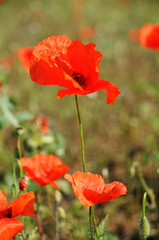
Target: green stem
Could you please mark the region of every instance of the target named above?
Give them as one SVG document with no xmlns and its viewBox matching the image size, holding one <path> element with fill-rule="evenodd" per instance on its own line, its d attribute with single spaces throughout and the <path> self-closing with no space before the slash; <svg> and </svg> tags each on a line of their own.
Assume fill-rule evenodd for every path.
<svg viewBox="0 0 159 240">
<path fill-rule="evenodd" d="M 91 236 L 91 240 L 93 240 L 93 235 L 92 224 L 92 220 L 91 211 L 91 207 L 89 207 L 89 220 L 90 228 Z"/>
<path fill-rule="evenodd" d="M 86 171 L 85 161 L 84 146 L 83 131 L 81 119 L 80 112 L 79 108 L 77 95 L 75 95 L 75 99 L 77 112 L 78 118 L 80 129 L 81 143 L 82 158 L 83 170 L 85 173 Z"/>
<path fill-rule="evenodd" d="M 86 171 L 85 160 L 84 145 L 83 131 L 81 119 L 79 107 L 77 95 L 75 95 L 75 99 L 77 112 L 80 129 L 81 143 L 82 158 L 83 170 L 84 174 Z M 90 223 L 91 239 L 93 239 L 92 236 L 93 238 L 92 233 L 93 235 L 92 231 L 92 227 L 91 222 L 92 224 L 91 218 L 92 218 L 96 234 L 96 235 L 99 240 L 99 236 L 96 223 L 94 215 L 93 209 L 94 208 L 90 207 L 89 214 Z"/>
<path fill-rule="evenodd" d="M 17 146 L 19 157 L 19 162 L 20 174 L 20 178 L 24 177 L 23 176 L 23 171 L 21 163 L 22 153 L 21 155 L 20 141 L 20 136 L 18 133 Z"/>
<path fill-rule="evenodd" d="M 141 183 L 144 189 L 147 193 L 149 196 L 151 200 L 151 206 L 152 208 L 156 208 L 156 204 L 155 197 L 153 190 L 154 189 L 149 188 L 149 187 L 146 182 L 143 176 L 141 167 L 139 163 L 137 161 L 136 164 L 138 172 L 138 175 Z"/>
<path fill-rule="evenodd" d="M 92 217 L 95 230 L 96 234 L 98 240 L 100 240 L 98 231 L 96 222 L 93 210 L 92 206 L 91 208 L 90 206 L 91 210 L 90 209 Z"/>
<path fill-rule="evenodd" d="M 16 162 L 14 162 L 13 165 L 13 178 L 14 184 L 16 187 Z"/>
<path fill-rule="evenodd" d="M 144 219 L 145 215 L 145 211 L 146 201 L 147 193 L 145 191 L 143 198 L 142 211 L 142 216 Z"/>
</svg>

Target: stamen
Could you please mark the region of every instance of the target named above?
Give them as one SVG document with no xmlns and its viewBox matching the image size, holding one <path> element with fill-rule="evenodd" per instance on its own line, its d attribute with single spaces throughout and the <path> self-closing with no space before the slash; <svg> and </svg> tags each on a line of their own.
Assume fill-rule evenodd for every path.
<svg viewBox="0 0 159 240">
<path fill-rule="evenodd" d="M 79 85 L 84 86 L 86 85 L 86 80 L 85 76 L 81 73 L 77 73 L 75 72 L 71 74 L 71 76 L 75 81 L 79 83 Z"/>
</svg>

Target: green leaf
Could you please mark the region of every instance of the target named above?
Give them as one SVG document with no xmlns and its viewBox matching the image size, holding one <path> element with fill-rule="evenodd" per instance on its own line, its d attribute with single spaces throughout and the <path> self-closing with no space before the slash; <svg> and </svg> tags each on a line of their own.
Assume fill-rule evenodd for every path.
<svg viewBox="0 0 159 240">
<path fill-rule="evenodd" d="M 104 232 L 105 234 L 106 224 L 108 220 L 109 215 L 106 215 L 104 219 L 99 222 L 97 228 L 98 226 L 98 232 L 100 236 L 103 236 Z"/>
<path fill-rule="evenodd" d="M 155 159 L 159 161 L 159 154 L 154 154 L 154 157 L 157 158 Z"/>
</svg>

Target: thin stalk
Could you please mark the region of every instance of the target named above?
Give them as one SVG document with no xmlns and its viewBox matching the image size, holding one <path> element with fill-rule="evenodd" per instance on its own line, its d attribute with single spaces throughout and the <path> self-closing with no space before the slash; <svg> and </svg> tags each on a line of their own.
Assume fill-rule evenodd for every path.
<svg viewBox="0 0 159 240">
<path fill-rule="evenodd" d="M 14 162 L 13 165 L 13 180 L 15 187 L 16 185 L 16 162 Z"/>
<path fill-rule="evenodd" d="M 153 190 L 153 189 L 150 188 L 147 184 L 143 176 L 141 167 L 139 163 L 137 162 L 136 164 L 139 178 L 142 185 L 144 189 L 147 193 L 149 196 L 151 200 L 151 206 L 152 208 L 156 208 L 156 204 L 155 197 Z"/>
<path fill-rule="evenodd" d="M 90 228 L 91 236 L 91 240 L 93 240 L 93 235 L 92 224 L 92 220 L 91 211 L 91 207 L 89 207 L 89 220 Z"/>
<path fill-rule="evenodd" d="M 59 240 L 59 218 L 58 207 L 58 203 L 56 203 L 56 240 Z"/>
<path fill-rule="evenodd" d="M 38 229 L 40 236 L 40 240 L 45 240 L 45 237 L 43 235 L 43 230 L 40 219 L 39 210 L 39 192 L 37 192 L 36 197 L 37 209 L 36 216 L 36 220 L 38 228 Z"/>
<path fill-rule="evenodd" d="M 147 193 L 145 191 L 143 198 L 142 211 L 142 216 L 144 219 L 145 215 L 145 211 L 146 201 Z"/>
<path fill-rule="evenodd" d="M 94 208 L 90 207 L 91 209 L 91 213 L 92 217 L 95 230 L 96 234 L 98 240 L 100 240 L 98 231 L 96 222 L 94 214 L 93 209 Z"/>
<path fill-rule="evenodd" d="M 77 112 L 79 124 L 80 129 L 81 143 L 82 158 L 83 170 L 83 172 L 86 172 L 85 160 L 84 147 L 84 146 L 83 131 L 81 119 L 79 107 L 77 95 L 75 95 L 75 99 Z"/>
<path fill-rule="evenodd" d="M 19 162 L 20 174 L 20 178 L 24 177 L 23 176 L 23 171 L 21 163 L 22 154 L 21 153 L 20 140 L 20 136 L 18 133 L 17 146 L 19 158 Z"/>
</svg>

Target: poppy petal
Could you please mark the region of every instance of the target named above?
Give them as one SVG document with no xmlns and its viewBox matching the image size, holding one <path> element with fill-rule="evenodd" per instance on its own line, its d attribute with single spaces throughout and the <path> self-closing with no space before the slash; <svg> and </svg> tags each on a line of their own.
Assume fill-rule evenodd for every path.
<svg viewBox="0 0 159 240">
<path fill-rule="evenodd" d="M 33 191 L 31 191 L 27 193 L 23 193 L 16 199 L 11 203 L 7 205 L 7 208 L 11 208 L 12 210 L 12 217 L 23 216 L 30 216 L 35 217 L 34 211 L 34 207 L 33 204 L 35 200 L 35 196 Z"/>
<path fill-rule="evenodd" d="M 31 79 L 37 83 L 43 85 L 56 85 L 68 88 L 69 87 L 74 87 L 72 86 L 78 87 L 78 84 L 62 69 L 60 64 L 64 64 L 63 61 L 66 62 L 65 58 L 67 51 L 68 46 L 71 44 L 71 40 L 67 37 L 63 35 L 59 36 L 52 36 L 46 39 L 45 39 L 37 45 L 34 49 L 31 60 L 30 67 L 30 71 Z"/>
<path fill-rule="evenodd" d="M 102 203 L 107 202 L 114 199 L 120 197 L 118 196 L 125 195 L 127 191 L 127 190 L 125 185 L 119 182 L 113 182 L 109 184 L 105 184 L 104 189 L 102 188 L 97 189 L 99 190 L 98 192 L 96 188 L 92 189 L 94 190 L 88 189 L 87 188 L 84 192 L 84 195 L 88 200 L 93 199 L 93 202 L 96 203 Z"/>
<path fill-rule="evenodd" d="M 98 83 L 98 85 L 96 89 L 100 90 L 104 90 L 104 89 L 106 90 L 107 98 L 107 104 L 113 103 L 115 102 L 117 97 L 120 93 L 120 91 L 117 86 L 116 86 L 112 83 L 108 81 L 104 80 L 99 80 Z"/>
<path fill-rule="evenodd" d="M 101 90 L 106 90 L 107 98 L 107 104 L 113 103 L 115 102 L 117 97 L 120 93 L 120 90 L 112 83 L 108 81 L 104 80 L 98 80 L 96 84 L 92 86 L 87 88 L 87 90 L 82 90 L 82 91 L 78 89 L 70 90 L 59 90 L 57 94 L 57 98 L 59 99 L 65 96 L 74 95 L 85 95 Z"/>
<path fill-rule="evenodd" d="M 55 187 L 58 188 L 60 188 L 53 182 L 65 174 L 70 169 L 67 165 L 63 164 L 61 160 L 56 156 L 51 154 L 49 155 L 41 153 L 42 154 L 38 154 L 32 158 L 22 158 L 21 161 L 23 169 L 27 172 L 26 176 L 30 177 L 33 181 L 37 182 L 39 185 L 44 186 L 48 184 L 50 184 Z"/>
<path fill-rule="evenodd" d="M 70 45 L 68 48 L 68 59 L 71 64 L 73 70 L 78 73 L 78 72 L 84 74 L 87 78 L 88 76 L 92 76 L 96 73 L 99 73 L 99 64 L 102 57 L 102 54 L 99 52 L 95 50 L 96 46 L 95 44 L 91 43 L 87 45 L 84 45 L 81 41 L 77 40 L 74 40 Z M 97 78 L 98 80 L 98 75 Z"/>
<path fill-rule="evenodd" d="M 74 182 L 74 181 L 73 177 L 69 174 L 65 174 L 64 177 L 64 178 L 70 182 L 71 184 L 72 182 L 72 187 L 75 195 L 84 206 L 92 206 L 95 204 L 91 201 L 87 200 L 83 193 L 81 192 L 83 191 L 80 191 Z"/>
<path fill-rule="evenodd" d="M 0 192 L 0 211 L 5 209 L 7 205 L 6 195 L 5 194 L 1 189 Z"/>
<path fill-rule="evenodd" d="M 29 67 L 32 54 L 34 47 L 29 47 L 25 48 L 20 48 L 17 50 L 17 54 L 20 62 L 24 70 L 29 71 Z"/>
<path fill-rule="evenodd" d="M 82 172 L 77 172 L 73 174 L 72 173 L 72 177 L 70 174 L 65 174 L 65 179 L 67 179 L 72 185 L 72 187 L 77 198 L 79 198 L 79 201 L 86 206 L 91 206 L 95 204 L 96 203 L 103 203 L 114 199 L 126 194 L 127 190 L 125 185 L 119 182 L 114 182 L 109 184 L 105 184 L 103 179 L 102 176 L 101 176 L 97 174 L 93 174 L 89 172 L 84 173 Z"/>
<path fill-rule="evenodd" d="M 149 48 L 151 48 L 158 51 L 159 49 L 159 24 L 147 24 L 145 25 L 140 29 L 139 34 L 139 41 L 142 47 Z"/>
<path fill-rule="evenodd" d="M 0 221 L 0 239 L 3 240 L 10 240 L 18 233 L 23 230 L 24 226 L 23 225 L 19 220 L 10 218 L 1 218 Z"/>
</svg>

